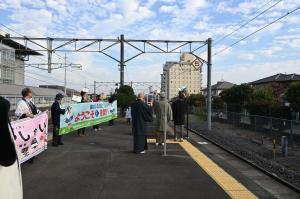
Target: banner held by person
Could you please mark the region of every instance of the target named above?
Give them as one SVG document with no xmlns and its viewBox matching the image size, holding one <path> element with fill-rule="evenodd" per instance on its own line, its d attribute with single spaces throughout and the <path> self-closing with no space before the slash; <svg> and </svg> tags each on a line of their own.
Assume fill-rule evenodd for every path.
<svg viewBox="0 0 300 199">
<path fill-rule="evenodd" d="M 60 117 L 60 130 L 59 134 L 62 135 L 66 134 L 73 131 L 86 127 L 91 126 L 109 121 L 113 119 L 117 118 L 117 101 L 112 102 L 114 103 L 102 102 L 95 102 L 85 103 L 73 104 L 65 105 L 64 108 L 66 109 L 66 113 Z"/>
<path fill-rule="evenodd" d="M 12 122 L 13 135 L 15 140 L 16 149 L 18 154 L 18 156 L 20 163 L 22 163 L 35 156 L 47 149 L 47 143 L 48 121 L 48 116 L 47 112 L 42 112 L 34 117 L 33 119 L 28 118 Z"/>
</svg>

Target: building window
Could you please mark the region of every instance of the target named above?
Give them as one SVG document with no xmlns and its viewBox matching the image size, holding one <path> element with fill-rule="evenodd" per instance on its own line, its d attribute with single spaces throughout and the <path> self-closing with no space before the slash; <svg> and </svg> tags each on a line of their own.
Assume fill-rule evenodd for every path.
<svg viewBox="0 0 300 199">
<path fill-rule="evenodd" d="M 14 84 L 15 80 L 15 69 L 7 67 L 2 66 L 1 68 L 0 66 L 0 72 L 1 70 L 0 75 L 1 75 L 0 78 L 0 83 L 5 84 Z"/>
</svg>

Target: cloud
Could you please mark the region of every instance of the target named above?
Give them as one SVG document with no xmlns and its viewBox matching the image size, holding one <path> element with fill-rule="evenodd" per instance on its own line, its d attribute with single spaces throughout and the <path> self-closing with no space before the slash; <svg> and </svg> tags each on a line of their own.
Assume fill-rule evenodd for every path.
<svg viewBox="0 0 300 199">
<path fill-rule="evenodd" d="M 233 67 L 221 69 L 216 70 L 218 69 L 213 70 L 212 74 L 213 78 L 213 82 L 215 82 L 221 80 L 222 78 L 226 81 L 227 81 L 239 84 L 240 83 L 246 83 L 250 82 L 269 76 L 279 73 L 295 73 L 296 71 L 300 71 L 300 60 L 287 60 L 289 61 L 269 62 L 254 63 L 238 64 L 233 66 Z M 281 67 L 284 66 L 286 67 Z"/>
<path fill-rule="evenodd" d="M 164 5 L 160 7 L 159 10 L 161 13 L 171 13 L 179 11 L 178 10 L 178 9 L 177 5 Z"/>
<path fill-rule="evenodd" d="M 262 55 L 267 56 L 271 56 L 276 54 L 277 53 L 281 52 L 283 49 L 282 47 L 277 46 L 273 46 L 268 48 L 267 48 L 260 51 L 262 54 Z"/>
<path fill-rule="evenodd" d="M 239 58 L 243 60 L 246 60 L 251 61 L 255 59 L 255 55 L 251 53 L 244 53 L 240 55 Z"/>
<path fill-rule="evenodd" d="M 276 1 L 272 1 L 265 5 L 259 0 L 231 0 L 225 1 L 189 0 L 178 1 L 174 0 L 145 0 L 141 1 L 135 0 L 62 0 L 58 1 L 50 0 L 1 0 L 0 5 L 1 13 L 5 13 L 2 23 L 28 36 L 47 37 L 104 38 L 116 38 L 121 34 L 125 34 L 125 38 L 144 39 L 206 40 L 210 36 L 213 40 L 213 53 L 221 50 L 297 6 L 300 1 L 286 0 L 238 31 L 215 45 L 216 41 L 236 29 L 241 22 L 246 21 Z M 245 40 L 232 48 L 228 49 L 217 56 L 213 56 L 214 75 L 223 73 L 228 80 L 237 81 L 244 80 L 238 75 L 247 75 L 249 69 L 249 77 L 253 74 L 249 68 L 256 68 L 253 64 L 259 62 L 260 66 L 266 67 L 266 71 L 256 70 L 260 72 L 269 73 L 273 70 L 272 63 L 276 64 L 282 60 L 294 60 L 298 57 L 296 49 L 300 49 L 300 28 L 299 23 L 300 15 L 296 13 Z M 119 80 L 118 63 L 96 53 L 92 54 L 78 54 L 69 55 L 69 61 L 73 63 L 81 63 L 85 70 L 73 72 L 68 81 L 74 82 L 74 87 L 80 87 L 76 84 L 84 84 L 85 79 L 89 85 L 94 79 Z M 162 66 L 165 61 L 178 59 L 178 55 L 171 56 L 159 54 L 155 56 L 143 55 L 140 59 L 136 59 L 127 63 L 125 76 L 127 80 L 155 80 L 159 81 Z M 49 76 L 63 81 L 63 71 L 55 71 Z M 115 57 L 119 58 L 119 45 L 109 52 Z M 196 52 L 202 52 L 201 57 L 206 58 L 206 52 L 204 48 Z M 126 56 L 133 53 L 131 49 L 126 48 Z M 31 58 L 31 60 L 40 62 L 40 59 Z M 296 66 L 294 72 L 299 71 Z M 54 56 L 55 62 L 59 60 Z M 181 51 L 187 50 L 181 47 Z M 255 74 L 253 78 L 259 77 Z"/>
<path fill-rule="evenodd" d="M 24 8 L 16 12 L 10 16 L 11 20 L 15 21 L 11 25 L 11 27 L 22 33 L 26 35 L 35 36 L 47 35 L 47 34 L 52 23 L 53 16 L 51 12 L 47 10 L 43 9 L 35 10 L 37 9 L 27 9 Z M 25 19 L 35 19 L 33 20 L 23 20 Z"/>
</svg>

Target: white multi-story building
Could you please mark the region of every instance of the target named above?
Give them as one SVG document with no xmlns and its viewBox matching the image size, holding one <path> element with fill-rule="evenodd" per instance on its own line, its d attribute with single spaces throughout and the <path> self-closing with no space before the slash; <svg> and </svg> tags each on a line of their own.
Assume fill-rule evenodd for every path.
<svg viewBox="0 0 300 199">
<path fill-rule="evenodd" d="M 185 87 L 189 94 L 196 94 L 201 92 L 202 82 L 202 66 L 193 54 L 185 53 L 180 56 L 180 61 L 176 62 L 166 62 L 163 67 L 163 73 L 161 79 L 161 90 L 167 94 L 167 99 L 172 99 L 178 95 L 179 88 Z"/>
<path fill-rule="evenodd" d="M 10 39 L 9 40 L 9 35 L 3 32 L 0 32 L 0 84 L 19 85 L 24 85 L 24 61 L 29 58 L 27 57 L 30 55 L 41 55 L 41 54 L 37 52 L 32 50 L 25 46 Z"/>
</svg>

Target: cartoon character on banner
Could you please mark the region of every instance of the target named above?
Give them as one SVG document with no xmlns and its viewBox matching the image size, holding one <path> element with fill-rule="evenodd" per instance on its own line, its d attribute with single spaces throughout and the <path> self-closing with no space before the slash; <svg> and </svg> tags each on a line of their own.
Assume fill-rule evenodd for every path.
<svg viewBox="0 0 300 199">
<path fill-rule="evenodd" d="M 39 125 L 38 129 L 36 128 L 33 131 L 33 138 L 31 142 L 28 140 L 31 140 L 31 135 L 29 134 L 28 133 L 26 137 L 22 134 L 25 133 L 21 131 L 22 127 L 20 126 L 19 126 L 17 131 L 19 136 L 17 136 L 13 133 L 15 141 L 17 138 L 18 137 L 21 139 L 21 143 L 17 146 L 20 148 L 21 148 L 21 153 L 22 153 L 24 157 L 26 157 L 30 155 L 30 153 L 29 149 L 35 149 L 39 146 L 39 141 L 41 142 L 43 144 L 47 142 L 47 138 L 43 135 L 43 133 L 46 129 L 47 126 L 45 122 L 42 124 L 44 125 L 40 124 Z M 37 137 L 38 131 L 39 129 L 39 132 L 41 135 L 38 142 L 38 135 Z M 26 145 L 29 143 L 30 143 L 30 145 Z M 42 127 L 43 125 L 43 129 Z"/>
<path fill-rule="evenodd" d="M 110 114 L 114 114 L 115 112 L 115 107 L 111 105 L 110 110 Z"/>
<path fill-rule="evenodd" d="M 70 106 L 69 105 L 66 109 L 66 117 L 64 121 L 68 126 L 69 128 L 72 124 L 72 120 L 74 119 L 73 111 L 72 113 L 72 107 Z"/>
</svg>

